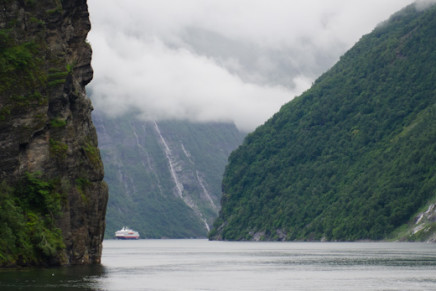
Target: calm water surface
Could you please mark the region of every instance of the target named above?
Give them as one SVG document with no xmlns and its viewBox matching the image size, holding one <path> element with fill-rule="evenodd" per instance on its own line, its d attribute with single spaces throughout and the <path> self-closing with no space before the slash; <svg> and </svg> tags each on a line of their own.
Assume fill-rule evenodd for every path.
<svg viewBox="0 0 436 291">
<path fill-rule="evenodd" d="M 122 241 L 108 240 L 104 242 L 103 266 L 61 268 L 37 270 L 0 270 L 0 290 L 436 290 L 436 244 L 406 243 L 319 243 L 265 242 L 210 242 L 206 240 L 152 240 Z"/>
</svg>

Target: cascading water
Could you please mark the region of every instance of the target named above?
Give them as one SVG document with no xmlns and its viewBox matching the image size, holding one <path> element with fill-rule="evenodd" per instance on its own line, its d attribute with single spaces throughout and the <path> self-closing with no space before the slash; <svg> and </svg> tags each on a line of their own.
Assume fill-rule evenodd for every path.
<svg viewBox="0 0 436 291">
<path fill-rule="evenodd" d="M 176 190 L 177 194 L 187 206 L 189 206 L 194 212 L 201 220 L 204 224 L 208 232 L 211 230 L 206 220 L 196 204 L 194 202 L 192 198 L 185 195 L 183 193 L 184 188 L 182 183 L 181 183 L 176 171 L 176 161 L 168 144 L 162 134 L 158 125 L 156 121 L 154 121 L 155 130 L 158 135 L 164 150 L 165 155 L 168 162 L 169 167 L 172 178 L 176 186 Z"/>
<path fill-rule="evenodd" d="M 205 186 L 204 183 L 203 179 L 200 176 L 198 171 L 196 171 L 196 175 L 198 183 L 200 186 L 203 192 L 205 198 L 207 199 L 214 211 L 218 213 L 218 209 L 219 209 L 215 203 L 214 202 L 209 192 Z"/>
<path fill-rule="evenodd" d="M 131 125 L 133 135 L 134 135 L 137 147 L 143 151 L 145 155 L 148 155 L 146 150 L 141 143 L 140 144 L 138 133 L 137 135 L 135 124 L 134 126 L 133 122 L 130 122 L 130 127 Z M 146 168 L 146 166 L 143 160 L 141 160 L 141 162 L 144 168 Z"/>
<path fill-rule="evenodd" d="M 168 145 L 161 133 L 161 132 L 156 121 L 154 121 L 155 130 L 158 135 L 163 146 L 165 155 L 167 160 L 169 164 L 170 172 L 172 178 L 176 186 L 176 191 L 179 197 L 183 200 L 183 186 L 180 182 L 176 173 L 172 154 L 171 150 Z M 189 204 L 187 205 L 191 207 Z"/>
<path fill-rule="evenodd" d="M 193 160 L 191 159 L 191 155 L 186 149 L 183 143 L 182 142 L 181 147 L 183 152 L 189 161 L 190 163 L 194 164 Z"/>
</svg>

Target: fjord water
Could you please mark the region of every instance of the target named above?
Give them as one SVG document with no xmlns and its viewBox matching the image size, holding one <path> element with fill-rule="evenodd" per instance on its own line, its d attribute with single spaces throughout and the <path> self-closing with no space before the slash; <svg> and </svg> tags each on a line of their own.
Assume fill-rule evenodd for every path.
<svg viewBox="0 0 436 291">
<path fill-rule="evenodd" d="M 93 266 L 30 270 L 0 270 L 0 290 L 170 290 L 436 290 L 436 244 L 412 243 L 305 243 L 283 242 L 225 242 L 201 240 L 148 240 L 124 241 L 106 240 L 104 244 L 102 266 Z"/>
</svg>

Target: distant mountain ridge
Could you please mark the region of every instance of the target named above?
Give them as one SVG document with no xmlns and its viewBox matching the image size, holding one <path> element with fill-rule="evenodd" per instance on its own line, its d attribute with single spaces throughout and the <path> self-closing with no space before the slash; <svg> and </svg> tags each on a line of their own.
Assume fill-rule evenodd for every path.
<svg viewBox="0 0 436 291">
<path fill-rule="evenodd" d="M 140 232 L 141 238 L 181 238 L 206 237 L 211 225 L 218 214 L 221 194 L 221 179 L 228 156 L 242 141 L 244 134 L 239 132 L 233 124 L 214 123 L 198 124 L 182 121 L 151 122 L 139 120 L 130 116 L 111 118 L 98 111 L 92 116 L 97 129 L 102 158 L 105 169 L 105 179 L 109 187 L 110 196 L 107 212 L 107 225 L 105 238 L 113 238 L 114 232 L 126 224 Z"/>
<path fill-rule="evenodd" d="M 434 206 L 436 199 L 436 5 L 418 11 L 414 5 L 410 5 L 393 16 L 359 41 L 335 66 L 317 80 L 311 89 L 287 104 L 268 121 L 246 137 L 242 146 L 232 153 L 224 174 L 222 208 L 209 237 L 213 239 L 234 240 L 333 240 L 392 239 L 421 240 L 434 239 L 436 231 Z M 420 227 L 415 226 L 425 215 L 428 223 Z"/>
</svg>

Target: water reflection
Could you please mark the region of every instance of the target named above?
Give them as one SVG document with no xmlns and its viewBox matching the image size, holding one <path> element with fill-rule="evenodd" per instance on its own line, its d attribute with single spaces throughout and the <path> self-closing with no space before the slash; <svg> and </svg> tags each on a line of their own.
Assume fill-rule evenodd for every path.
<svg viewBox="0 0 436 291">
<path fill-rule="evenodd" d="M 76 266 L 53 268 L 38 269 L 34 268 L 27 269 L 10 269 L 0 270 L 0 291 L 10 290 L 58 290 L 62 291 L 67 290 L 99 290 L 98 285 L 98 280 L 105 276 L 105 267 L 100 265 L 94 265 L 90 266 Z"/>
</svg>

